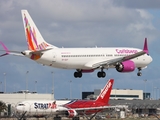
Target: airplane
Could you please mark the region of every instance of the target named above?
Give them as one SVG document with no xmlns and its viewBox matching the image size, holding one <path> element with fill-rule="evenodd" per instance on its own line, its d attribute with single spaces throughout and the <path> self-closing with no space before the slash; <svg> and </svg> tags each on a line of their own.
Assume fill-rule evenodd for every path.
<svg viewBox="0 0 160 120">
<path fill-rule="evenodd" d="M 109 79 L 108 81 L 100 93 L 96 100 L 73 100 L 69 101 L 55 100 L 27 100 L 19 103 L 16 107 L 16 111 L 17 115 L 18 113 L 24 117 L 28 116 L 39 117 L 55 116 L 55 119 L 61 117 L 73 118 L 81 116 L 85 117 L 89 120 L 90 118 L 90 120 L 98 113 L 110 108 L 115 108 L 115 106 L 111 106 L 109 105 L 109 101 L 110 95 L 114 81 L 114 79 Z"/>
<path fill-rule="evenodd" d="M 17 51 L 10 51 L 1 41 L 0 43 L 6 52 L 6 53 L 0 56 L 0 57 L 11 54 L 14 55 L 19 55 L 24 56 L 33 60 L 40 64 L 57 68 L 66 69 L 75 69 L 74 76 L 76 78 L 81 78 L 83 73 L 88 73 L 93 72 L 97 69 L 100 69 L 100 71 L 96 73 L 99 78 L 103 78 L 107 75 L 106 74 L 103 69 L 115 68 L 117 71 L 122 73 L 127 72 L 131 72 L 135 70 L 137 67 L 138 71 L 137 75 L 140 76 L 142 75 L 141 70 L 145 68 L 152 62 L 152 58 L 149 54 L 147 42 L 147 38 L 145 38 L 144 46 L 143 50 L 137 48 L 123 47 L 108 47 L 100 48 L 102 47 L 86 48 L 59 48 L 46 42 L 39 31 L 32 19 L 27 10 L 21 10 L 24 27 L 27 42 L 28 46 L 28 50 L 25 50 L 21 52 Z"/>
</svg>

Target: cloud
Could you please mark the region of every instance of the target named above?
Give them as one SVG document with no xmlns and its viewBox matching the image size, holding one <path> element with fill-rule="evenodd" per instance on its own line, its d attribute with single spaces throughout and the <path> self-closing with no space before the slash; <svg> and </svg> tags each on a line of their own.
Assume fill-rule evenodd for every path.
<svg viewBox="0 0 160 120">
<path fill-rule="evenodd" d="M 12 48 L 18 47 L 19 49 L 25 49 L 25 38 L 23 30 L 22 20 L 20 12 L 21 9 L 27 9 L 32 17 L 43 36 L 47 41 L 60 47 L 72 47 L 77 46 L 77 47 L 108 46 L 113 46 L 124 45 L 121 43 L 126 42 L 125 46 L 127 46 L 131 43 L 133 43 L 132 45 L 140 47 L 139 44 L 139 40 L 143 41 L 144 37 L 149 37 L 152 41 L 158 37 L 155 33 L 156 29 L 153 25 L 152 22 L 153 17 L 150 13 L 145 10 L 133 9 L 127 8 L 120 6 L 115 5 L 115 3 L 111 1 L 99 1 L 85 2 L 87 1 L 82 2 L 70 0 L 69 1 L 59 0 L 61 1 L 53 0 L 54 1 L 49 0 L 43 1 L 44 0 L 23 2 L 19 0 L 15 2 L 10 1 L 6 2 L 1 2 L 1 6 L 2 5 L 6 4 L 6 6 L 1 8 L 1 12 L 4 9 L 3 15 L 0 26 L 1 28 L 0 36 L 3 41 L 3 39 L 7 42 L 13 40 L 14 42 L 11 47 Z M 24 45 L 19 48 L 17 44 Z M 150 32 L 150 35 L 148 36 L 147 32 Z M 6 37 L 3 35 L 9 33 Z M 101 42 L 98 41 L 101 40 Z"/>
<path fill-rule="evenodd" d="M 160 1 L 158 0 L 154 0 L 154 2 L 150 0 L 136 0 L 132 1 L 124 0 L 116 1 L 118 0 L 113 0 L 114 5 L 124 7 L 135 9 L 138 9 L 136 8 L 141 9 L 159 9 L 160 8 L 159 3 L 160 5 Z"/>
</svg>

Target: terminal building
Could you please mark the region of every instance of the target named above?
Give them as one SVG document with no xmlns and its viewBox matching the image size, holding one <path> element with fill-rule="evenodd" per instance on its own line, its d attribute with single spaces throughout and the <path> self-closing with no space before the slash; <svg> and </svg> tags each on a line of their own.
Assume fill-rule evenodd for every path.
<svg viewBox="0 0 160 120">
<path fill-rule="evenodd" d="M 143 90 L 139 90 L 125 89 L 112 89 L 110 97 L 110 99 L 126 99 L 126 100 L 141 99 L 142 101 L 143 97 Z M 101 89 L 99 90 L 94 90 L 94 93 L 97 97 L 101 91 Z"/>
<path fill-rule="evenodd" d="M 52 100 L 54 99 L 54 95 L 52 94 L 47 94 L 49 93 L 43 94 L 42 94 L 34 92 L 30 92 L 27 90 L 22 90 L 17 92 L 11 93 L 0 93 L 0 101 L 1 101 L 7 104 L 17 105 L 18 103 L 23 101 L 26 100 Z"/>
<path fill-rule="evenodd" d="M 114 99 L 125 100 L 135 100 L 135 99 L 137 100 L 150 99 L 150 93 L 143 93 L 143 90 L 139 90 L 127 89 L 112 89 L 111 92 L 110 99 Z M 96 99 L 97 97 L 100 93 L 102 89 L 95 89 L 94 92 L 82 92 L 82 99 Z"/>
</svg>

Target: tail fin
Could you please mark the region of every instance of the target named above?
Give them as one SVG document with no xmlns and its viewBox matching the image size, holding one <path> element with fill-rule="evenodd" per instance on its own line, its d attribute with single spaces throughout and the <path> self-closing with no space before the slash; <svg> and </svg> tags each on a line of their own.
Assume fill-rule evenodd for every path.
<svg viewBox="0 0 160 120">
<path fill-rule="evenodd" d="M 112 79 L 110 79 L 110 81 L 109 79 L 107 83 L 101 92 L 96 100 L 96 102 L 102 102 L 108 104 L 108 103 L 110 96 L 110 95 L 112 88 L 114 80 Z"/>
<path fill-rule="evenodd" d="M 32 51 L 36 51 L 43 50 L 50 46 L 54 47 L 56 46 L 53 46 L 46 42 L 43 38 L 35 24 L 32 19 L 27 10 L 21 10 L 23 22 L 25 31 L 25 33 L 28 45 L 28 49 Z"/>
</svg>

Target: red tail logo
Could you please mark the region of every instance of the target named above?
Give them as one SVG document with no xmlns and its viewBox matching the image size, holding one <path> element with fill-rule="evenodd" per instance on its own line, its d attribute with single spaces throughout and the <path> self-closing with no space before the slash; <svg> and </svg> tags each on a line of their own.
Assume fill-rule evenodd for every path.
<svg viewBox="0 0 160 120">
<path fill-rule="evenodd" d="M 112 85 L 110 81 L 102 92 L 100 96 L 102 99 L 103 99 L 108 90 L 111 86 Z"/>
<path fill-rule="evenodd" d="M 112 88 L 114 80 L 112 79 L 110 79 L 105 86 L 102 91 L 99 95 L 96 101 L 97 102 L 102 102 L 108 104 L 108 103 L 110 96 L 110 95 Z"/>
</svg>

